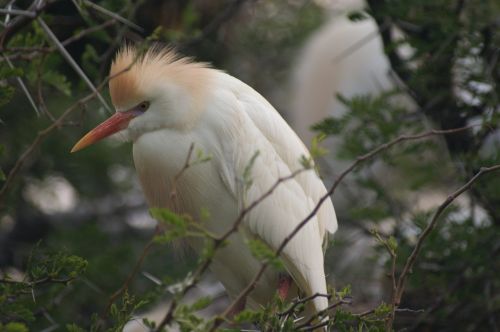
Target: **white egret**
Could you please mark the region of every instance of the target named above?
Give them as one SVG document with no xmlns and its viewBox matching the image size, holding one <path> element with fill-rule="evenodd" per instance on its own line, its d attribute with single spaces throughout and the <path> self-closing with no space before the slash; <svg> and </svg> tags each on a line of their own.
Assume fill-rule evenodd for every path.
<svg viewBox="0 0 500 332">
<path fill-rule="evenodd" d="M 284 177 L 301 168 L 300 157 L 309 155 L 307 148 L 274 108 L 257 92 L 241 81 L 223 72 L 178 56 L 172 50 L 154 48 L 141 55 L 129 45 L 119 52 L 111 67 L 110 94 L 116 113 L 81 139 L 71 151 L 76 151 L 116 132 L 120 132 L 133 142 L 133 159 L 146 198 L 150 207 L 167 207 L 179 213 L 186 213 L 199 220 L 201 209 L 209 210 L 210 217 L 202 223 L 213 233 L 221 235 L 231 227 L 244 205 L 260 198 L 279 178 Z M 231 236 L 227 246 L 217 251 L 211 269 L 232 297 L 237 296 L 247 285 L 260 267 L 260 262 L 253 256 L 245 243 L 245 238 L 259 238 L 274 250 L 310 212 L 327 190 L 313 169 L 309 169 L 280 184 L 273 193 L 247 214 L 239 231 Z M 268 269 L 246 301 L 253 309 L 271 300 L 276 291 L 289 299 L 299 293 L 306 296 L 327 292 L 324 270 L 323 244 L 328 234 L 336 232 L 337 222 L 332 202 L 328 199 L 321 207 L 316 216 L 309 221 L 285 248 L 281 255 L 290 283 L 283 283 L 277 271 Z M 190 166 L 175 182 L 176 198 L 173 202 L 170 195 L 175 177 L 182 169 L 191 144 L 212 156 L 210 161 Z M 252 185 L 246 189 L 240 180 L 256 151 L 259 153 L 251 168 Z M 327 298 L 317 296 L 313 301 L 313 308 L 317 311 L 327 307 Z M 189 238 L 188 242 L 197 252 L 202 249 L 203 241 Z"/>
</svg>

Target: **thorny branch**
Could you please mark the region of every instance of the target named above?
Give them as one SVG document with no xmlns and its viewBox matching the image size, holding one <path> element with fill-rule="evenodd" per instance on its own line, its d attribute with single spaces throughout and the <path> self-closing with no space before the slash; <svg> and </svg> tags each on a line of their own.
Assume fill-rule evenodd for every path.
<svg viewBox="0 0 500 332">
<path fill-rule="evenodd" d="M 35 0 L 28 8 L 26 11 L 32 13 L 32 15 L 23 15 L 17 16 L 13 19 L 9 21 L 9 24 L 5 28 L 0 34 L 0 52 L 3 52 L 5 47 L 10 39 L 19 31 L 30 23 L 35 19 L 45 10 L 51 5 L 58 1 L 48 1 L 40 0 L 42 1 Z"/>
<path fill-rule="evenodd" d="M 9 172 L 3 185 L 0 190 L 0 208 L 4 205 L 7 194 L 16 176 L 28 159 L 49 134 L 56 129 L 60 128 L 64 124 L 64 120 L 71 114 L 78 109 L 96 97 L 98 92 L 113 78 L 118 76 L 129 70 L 135 62 L 135 59 L 130 65 L 114 75 L 110 75 L 99 84 L 94 91 L 77 101 L 63 112 L 52 124 L 39 132 L 34 140 L 21 156 L 19 157 L 14 165 Z"/>
<path fill-rule="evenodd" d="M 471 187 L 481 176 L 500 169 L 500 164 L 489 167 L 483 168 L 463 186 L 453 193 L 439 207 L 431 220 L 419 237 L 413 251 L 407 260 L 402 272 L 398 278 L 393 297 L 393 311 L 388 326 L 392 326 L 392 321 L 400 303 L 409 274 L 420 252 L 422 244 L 435 227 L 442 213 L 456 198 Z M 376 155 L 403 141 L 420 139 L 436 135 L 444 135 L 456 133 L 470 129 L 471 125 L 466 127 L 447 130 L 435 130 L 415 135 L 403 135 L 383 145 L 360 157 L 337 178 L 332 186 L 320 200 L 311 212 L 284 240 L 275 252 L 277 258 L 285 247 L 307 222 L 314 217 L 325 200 L 334 193 L 335 189 L 345 176 L 357 167 L 361 163 L 372 158 Z M 6 193 L 12 184 L 14 178 L 27 159 L 42 142 L 44 138 L 55 129 L 60 127 L 67 116 L 82 105 L 94 98 L 100 89 L 106 84 L 111 77 L 103 82 L 95 91 L 78 101 L 68 109 L 47 128 L 39 132 L 35 140 L 21 156 L 9 173 L 7 179 L 0 192 L 0 205 L 4 202 Z M 232 228 L 222 236 L 214 240 L 214 249 L 220 248 L 230 235 L 237 231 L 247 213 L 272 193 L 281 182 L 294 178 L 302 169 L 286 177 L 278 179 L 276 183 L 260 198 L 241 211 Z M 259 271 L 251 282 L 215 322 L 212 330 L 217 328 L 240 300 L 245 298 L 251 292 L 269 264 L 268 262 L 263 262 Z M 0 49 L 2 49 L 11 35 L 13 30 L 21 28 L 23 23 L 30 19 L 34 19 L 44 7 L 33 9 L 33 15 L 25 15 L 16 17 L 16 21 L 0 35 Z M 135 276 L 149 248 L 149 243 L 123 286 L 110 299 L 110 304 L 121 294 Z M 181 292 L 181 297 L 191 289 L 211 263 L 211 259 L 207 259 L 196 271 L 192 280 Z M 159 331 L 171 321 L 178 301 L 174 299 L 167 314 L 158 328 Z M 326 296 L 326 294 L 315 294 L 301 300 L 295 306 L 303 302 L 308 301 L 317 296 Z M 80 36 L 75 35 L 68 43 L 82 37 L 83 30 Z M 337 302 L 329 306 L 329 310 L 341 304 Z M 113 25 L 114 19 L 102 24 Z M 189 168 L 189 156 L 185 163 Z M 305 325 L 314 321 L 310 319 Z M 49 2 L 41 2 L 46 6 Z M 311 328 L 319 328 L 319 324 Z M 91 33 L 89 28 L 86 34 Z M 396 280 L 394 274 L 392 280 Z M 1 280 L 0 282 L 9 282 Z M 66 41 L 61 44 L 65 45 Z"/>
<path fill-rule="evenodd" d="M 155 243 L 154 239 L 158 233 L 158 230 L 154 235 L 152 239 L 147 243 L 142 252 L 139 258 L 134 266 L 132 271 L 127 277 L 125 281 L 122 286 L 109 297 L 108 302 L 101 316 L 101 320 L 106 318 L 113 303 L 120 295 L 128 289 L 130 284 L 135 278 L 143 264 L 144 260 L 148 254 Z"/>
<path fill-rule="evenodd" d="M 43 278 L 32 281 L 27 281 L 21 280 L 21 281 L 9 279 L 0 279 L 0 283 L 25 285 L 29 287 L 32 287 L 48 283 L 54 283 L 67 284 L 76 278 L 70 277 L 61 279 L 55 278 L 49 276 Z"/>
<path fill-rule="evenodd" d="M 32 60 L 41 54 L 47 53 L 51 53 L 57 50 L 57 46 L 52 46 L 48 47 L 9 47 L 5 48 L 4 52 L 18 52 L 9 56 L 5 55 L 5 58 L 9 60 L 24 60 L 28 61 Z M 111 19 L 95 26 L 92 26 L 77 33 L 61 42 L 61 46 L 67 46 L 97 31 L 99 31 L 113 25 L 117 22 L 115 19 Z"/>
<path fill-rule="evenodd" d="M 337 177 L 333 184 L 325 195 L 321 197 L 317 204 L 306 218 L 300 223 L 294 229 L 282 242 L 275 252 L 275 256 L 278 257 L 287 245 L 293 238 L 317 213 L 322 205 L 334 192 L 342 180 L 361 163 L 371 159 L 378 154 L 403 141 L 416 140 L 438 135 L 445 135 L 452 134 L 471 129 L 474 125 L 464 127 L 446 130 L 432 130 L 417 134 L 411 135 L 401 135 L 387 143 L 381 145 L 369 152 L 359 157 Z M 215 331 L 226 318 L 230 312 L 234 311 L 238 304 L 251 293 L 269 265 L 269 262 L 264 261 L 252 280 L 247 286 L 226 309 L 215 321 L 210 331 Z"/>
<path fill-rule="evenodd" d="M 435 228 L 440 217 L 447 207 L 459 196 L 466 191 L 482 176 L 489 173 L 500 170 L 500 165 L 494 165 L 490 167 L 482 167 L 479 172 L 474 175 L 468 182 L 454 192 L 438 207 L 431 220 L 419 236 L 412 252 L 408 258 L 398 279 L 396 287 L 392 299 L 392 307 L 393 311 L 387 323 L 387 328 L 391 329 L 394 318 L 394 310 L 400 305 L 401 299 L 405 289 L 407 279 L 421 250 L 424 241 L 433 230 Z"/>
<path fill-rule="evenodd" d="M 233 222 L 232 227 L 221 236 L 217 238 L 213 239 L 213 248 L 214 252 L 224 246 L 225 242 L 232 234 L 236 232 L 243 221 L 246 215 L 265 199 L 271 195 L 280 184 L 293 178 L 305 170 L 306 169 L 299 169 L 284 177 L 279 178 L 263 195 L 254 201 L 241 211 L 236 220 Z M 172 300 L 166 314 L 156 329 L 157 332 L 162 331 L 162 329 L 172 321 L 174 313 L 180 299 L 191 289 L 197 284 L 203 274 L 209 267 L 213 260 L 213 255 L 206 258 L 198 267 L 191 277 L 189 281 L 178 294 L 178 296 Z"/>
<path fill-rule="evenodd" d="M 343 172 L 338 177 L 328 192 L 320 199 L 315 207 L 311 212 L 284 240 L 275 252 L 275 256 L 278 257 L 285 247 L 307 222 L 314 217 L 324 201 L 330 197 L 344 177 L 356 168 L 359 164 L 372 158 L 379 153 L 386 150 L 400 142 L 425 138 L 429 136 L 450 134 L 470 129 L 472 126 L 465 127 L 447 130 L 433 130 L 418 134 L 412 135 L 402 135 L 389 142 L 382 145 L 362 156 L 358 157 L 354 163 Z M 230 235 L 237 231 L 247 214 L 265 199 L 273 193 L 276 188 L 283 182 L 292 179 L 305 169 L 300 169 L 287 176 L 279 179 L 273 184 L 269 190 L 241 211 L 238 217 L 233 223 L 231 228 L 224 234 L 214 241 L 214 251 L 220 248 Z M 186 285 L 172 301 L 166 314 L 156 329 L 156 331 L 160 331 L 174 319 L 174 313 L 179 301 L 191 288 L 195 286 L 201 276 L 208 268 L 212 261 L 213 256 L 207 258 L 197 269 L 192 275 L 190 280 Z M 264 261 L 259 270 L 249 284 L 214 322 L 210 331 L 215 331 L 231 312 L 234 312 L 237 305 L 242 302 L 254 288 L 269 265 L 269 262 Z M 315 297 L 320 295 L 316 293 Z"/>
<path fill-rule="evenodd" d="M 277 314 L 280 316 L 286 316 L 294 312 L 297 307 L 301 304 L 307 303 L 308 302 L 318 297 L 324 297 L 330 300 L 332 296 L 331 294 L 327 294 L 315 293 L 315 294 L 303 298 L 296 301 L 294 301 L 293 305 L 288 309 L 280 313 Z"/>
</svg>

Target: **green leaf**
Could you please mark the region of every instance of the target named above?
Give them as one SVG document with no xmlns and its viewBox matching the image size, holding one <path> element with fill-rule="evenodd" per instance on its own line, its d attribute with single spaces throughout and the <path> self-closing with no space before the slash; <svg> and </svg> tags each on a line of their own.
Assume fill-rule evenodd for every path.
<svg viewBox="0 0 500 332">
<path fill-rule="evenodd" d="M 54 71 L 45 71 L 42 76 L 42 80 L 51 85 L 67 96 L 71 96 L 71 83 L 67 80 L 66 76 L 65 76 Z"/>
<path fill-rule="evenodd" d="M 256 151 L 252 156 L 250 160 L 247 164 L 245 168 L 242 177 L 243 175 L 243 182 L 246 189 L 247 187 L 247 189 L 252 185 L 253 181 L 251 175 L 251 171 L 255 162 L 255 161 L 258 156 L 260 152 L 258 151 Z"/>
<path fill-rule="evenodd" d="M 212 298 L 208 297 L 201 297 L 195 302 L 191 305 L 191 309 L 195 311 L 198 311 L 204 309 L 209 306 L 212 302 Z"/>
<path fill-rule="evenodd" d="M 320 133 L 314 137 L 313 138 L 311 144 L 311 148 L 310 150 L 312 158 L 316 158 L 324 156 L 328 154 L 328 150 L 320 146 L 320 143 L 325 140 L 325 138 L 328 136 L 324 133 Z"/>
<path fill-rule="evenodd" d="M 0 79 L 3 79 L 13 77 L 20 77 L 24 75 L 24 72 L 22 68 L 16 67 L 12 68 L 8 66 L 2 66 L 0 69 Z"/>
<path fill-rule="evenodd" d="M 5 332 L 28 332 L 29 330 L 25 324 L 24 323 L 16 322 L 11 322 L 4 326 L 3 327 L 0 323 L 0 331 Z"/>
<path fill-rule="evenodd" d="M 176 227 L 187 227 L 187 223 L 186 219 L 166 208 L 151 208 L 150 212 L 153 218 L 160 222 Z"/>
<path fill-rule="evenodd" d="M 164 234 L 159 235 L 154 238 L 157 243 L 167 243 L 179 238 L 186 236 L 188 233 L 188 223 L 189 221 L 185 218 L 165 208 L 154 208 L 150 210 L 152 217 L 161 223 L 168 225 L 167 229 Z"/>
<path fill-rule="evenodd" d="M 0 106 L 2 106 L 10 102 L 14 94 L 15 90 L 12 86 L 8 85 L 6 86 L 0 86 Z"/>
<path fill-rule="evenodd" d="M 276 257 L 275 253 L 267 244 L 260 240 L 256 238 L 252 239 L 247 239 L 246 242 L 253 256 L 262 261 L 267 261 L 271 263 L 275 268 L 279 269 L 283 269 L 283 265 L 279 257 Z"/>
<path fill-rule="evenodd" d="M 337 295 L 339 299 L 342 299 L 351 295 L 351 285 L 349 284 L 347 285 L 339 291 L 336 292 L 336 296 Z"/>
<path fill-rule="evenodd" d="M 67 324 L 66 326 L 66 330 L 69 332 L 86 332 L 86 330 L 73 323 L 74 324 Z"/>
<path fill-rule="evenodd" d="M 390 236 L 388 240 L 387 239 L 387 244 L 392 251 L 395 252 L 396 252 L 398 245 L 396 238 L 394 236 Z"/>
</svg>

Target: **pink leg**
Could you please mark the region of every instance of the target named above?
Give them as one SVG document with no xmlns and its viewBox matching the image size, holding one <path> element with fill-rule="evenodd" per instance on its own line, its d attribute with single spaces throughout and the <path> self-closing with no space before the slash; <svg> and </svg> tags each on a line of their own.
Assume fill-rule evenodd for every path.
<svg viewBox="0 0 500 332">
<path fill-rule="evenodd" d="M 289 291 L 292 284 L 292 278 L 288 275 L 280 275 L 279 279 L 278 294 L 280 298 L 280 299 L 284 301 L 287 297 Z"/>
<path fill-rule="evenodd" d="M 234 317 L 235 316 L 245 309 L 246 303 L 246 298 L 242 298 L 233 309 L 229 312 L 228 316 L 230 317 Z"/>
</svg>

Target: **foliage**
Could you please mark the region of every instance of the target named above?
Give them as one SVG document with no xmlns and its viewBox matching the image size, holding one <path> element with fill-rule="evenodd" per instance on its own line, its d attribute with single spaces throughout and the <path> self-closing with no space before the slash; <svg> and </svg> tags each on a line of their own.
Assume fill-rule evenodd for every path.
<svg viewBox="0 0 500 332">
<path fill-rule="evenodd" d="M 147 217 L 132 218 L 145 209 L 132 176 L 129 144 L 103 143 L 73 156 L 67 152 L 79 135 L 104 115 L 109 98 L 103 88 L 101 100 L 81 101 L 91 90 L 52 41 L 38 19 L 29 19 L 11 35 L 2 29 L 0 71 L 0 183 L 2 190 L 0 197 L 0 331 L 22 331 L 52 329 L 72 331 L 120 331 L 139 314 L 168 299 L 168 324 L 176 323 L 182 331 L 205 331 L 224 321 L 228 330 L 252 326 L 264 331 L 294 331 L 312 328 L 328 315 L 327 327 L 340 331 L 386 331 L 394 327 L 445 331 L 468 330 L 493 330 L 498 325 L 499 295 L 500 177 L 490 174 L 476 180 L 470 193 L 470 210 L 455 205 L 442 213 L 434 230 L 428 235 L 413 266 L 402 301 L 380 301 L 366 310 L 349 286 L 338 285 L 328 293 L 330 309 L 307 322 L 299 319 L 308 309 L 311 299 L 285 302 L 278 297 L 259 310 L 245 309 L 231 320 L 223 314 L 200 314 L 215 305 L 216 297 L 202 296 L 189 303 L 182 300 L 199 282 L 214 256 L 226 243 L 189 217 L 164 208 L 149 211 L 160 226 L 156 232 L 142 224 Z M 498 21 L 500 6 L 496 1 L 378 1 L 370 1 L 370 13 L 377 21 L 392 65 L 402 81 L 400 88 L 377 95 L 336 96 L 349 110 L 341 119 L 326 119 L 313 128 L 320 133 L 312 143 L 311 156 L 300 161 L 305 169 L 314 167 L 313 159 L 330 157 L 322 145 L 331 136 L 342 136 L 343 144 L 335 154 L 344 160 L 363 160 L 362 166 L 354 169 L 355 182 L 376 197 L 368 206 L 361 204 L 349 211 L 349 216 L 372 234 L 379 246 L 374 259 L 384 260 L 392 295 L 394 286 L 436 210 L 415 210 L 402 192 L 414 194 L 429 187 L 443 188 L 448 195 L 484 167 L 500 163 L 497 140 L 500 69 Z M 153 41 L 173 43 L 189 55 L 214 62 L 266 93 L 284 82 L 284 71 L 298 45 L 324 20 L 321 10 L 312 2 L 250 1 L 242 8 L 247 25 L 231 18 L 233 5 L 225 3 L 204 7 L 194 1 L 165 1 L 166 10 L 158 11 L 154 1 L 98 1 L 94 3 L 120 16 L 120 21 L 84 1 L 66 2 L 54 0 L 36 15 L 47 24 L 95 86 L 104 81 L 112 56 L 124 37 L 146 46 Z M 64 178 L 70 188 L 77 189 L 77 207 L 47 212 L 29 192 L 30 185 L 54 177 Z M 478 126 L 440 138 L 413 140 L 386 149 L 372 159 L 361 157 L 399 137 L 419 133 L 430 128 L 449 129 L 473 124 Z M 175 258 L 166 246 L 192 236 L 206 238 L 206 245 L 197 261 L 187 253 L 185 259 Z M 273 250 L 257 238 L 247 238 L 249 249 L 260 262 L 278 270 L 284 266 Z M 402 179 L 392 188 L 369 175 L 381 162 Z M 252 166 L 259 153 L 255 153 L 241 177 L 245 189 L 252 185 Z M 210 161 L 211 156 L 196 148 L 193 160 L 186 160 L 187 167 Z M 401 45 L 412 46 L 412 55 L 403 58 L 397 50 Z M 353 12 L 348 16 L 354 21 L 370 18 L 366 12 Z M 152 329 L 166 328 L 145 318 L 144 325 Z M 408 95 L 415 102 L 417 111 L 408 109 Z M 200 219 L 207 219 L 211 211 L 200 211 Z M 388 230 L 382 226 L 390 219 L 396 220 Z M 129 22 L 138 22 L 145 30 L 136 29 Z M 69 116 L 63 114 L 77 101 Z M 20 79 L 29 93 L 20 88 Z M 256 8 L 252 14 L 244 9 Z"/>
</svg>

